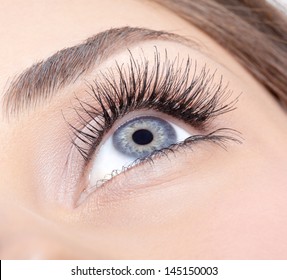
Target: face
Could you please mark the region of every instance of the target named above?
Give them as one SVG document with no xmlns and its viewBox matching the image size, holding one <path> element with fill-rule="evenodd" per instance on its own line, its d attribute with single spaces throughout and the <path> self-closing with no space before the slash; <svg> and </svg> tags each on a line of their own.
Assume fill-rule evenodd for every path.
<svg viewBox="0 0 287 280">
<path fill-rule="evenodd" d="M 72 5 L 66 0 L 59 2 L 27 1 L 7 2 L 1 9 L 1 63 L 0 77 L 1 99 L 0 145 L 1 157 L 0 164 L 1 258 L 88 259 L 217 259 L 287 258 L 287 174 L 287 134 L 286 115 L 265 89 L 226 51 L 204 33 L 169 11 L 153 3 L 133 0 L 115 1 L 86 0 Z M 10 86 L 12 78 L 40 60 L 44 60 L 63 48 L 71 48 L 53 58 L 54 68 L 46 63 L 37 74 L 31 70 L 20 83 Z M 75 47 L 91 36 L 90 48 L 85 44 Z M 153 30 L 173 33 L 158 33 Z"/>
</svg>

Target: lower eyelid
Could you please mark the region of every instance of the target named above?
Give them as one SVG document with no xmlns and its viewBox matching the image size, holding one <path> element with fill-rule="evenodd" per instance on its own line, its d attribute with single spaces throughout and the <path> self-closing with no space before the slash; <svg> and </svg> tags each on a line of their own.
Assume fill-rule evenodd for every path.
<svg viewBox="0 0 287 280">
<path fill-rule="evenodd" d="M 238 131 L 230 129 L 219 129 L 218 132 L 211 133 L 209 139 L 204 139 L 205 135 L 198 135 L 198 139 L 192 142 L 184 142 L 174 145 L 174 147 L 165 149 L 156 153 L 151 157 L 138 162 L 133 166 L 127 169 L 123 172 L 113 177 L 98 188 L 92 189 L 84 189 L 81 193 L 75 205 L 78 207 L 87 200 L 91 199 L 95 199 L 99 202 L 105 204 L 114 201 L 120 200 L 139 195 L 149 192 L 167 185 L 172 185 L 172 181 L 176 181 L 181 175 L 185 173 L 186 161 L 190 163 L 191 158 L 193 162 L 187 170 L 188 172 L 192 172 L 192 166 L 193 168 L 200 159 L 201 165 L 205 158 L 214 155 L 214 149 L 219 148 L 227 149 L 228 142 L 234 142 L 240 144 L 242 139 Z"/>
<path fill-rule="evenodd" d="M 95 199 L 102 204 L 108 204 L 112 202 L 124 199 L 128 199 L 130 196 L 139 195 L 147 191 L 151 191 L 159 186 L 167 180 L 166 174 L 166 173 L 171 166 L 167 167 L 176 157 L 176 153 L 167 153 L 166 151 L 165 156 L 158 154 L 151 160 L 138 161 L 137 163 L 130 167 L 126 168 L 126 170 L 108 180 L 99 187 L 94 189 L 85 189 L 80 195 L 76 203 L 76 208 L 90 199 Z M 152 164 L 152 161 L 156 161 L 156 164 Z M 164 176 L 164 181 L 162 181 L 162 176 Z M 170 177 L 167 181 L 171 181 Z M 169 176 L 171 173 L 170 169 Z"/>
</svg>

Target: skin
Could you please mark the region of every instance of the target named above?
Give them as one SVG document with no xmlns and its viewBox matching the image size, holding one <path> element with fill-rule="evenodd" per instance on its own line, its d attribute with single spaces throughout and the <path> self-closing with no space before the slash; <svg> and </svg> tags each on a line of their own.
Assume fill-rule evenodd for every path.
<svg viewBox="0 0 287 280">
<path fill-rule="evenodd" d="M 198 41 L 203 47 L 205 55 L 186 46 L 171 42 L 153 41 L 131 46 L 132 53 L 139 57 L 140 49 L 144 50 L 146 57 L 152 60 L 154 44 L 162 53 L 166 48 L 172 59 L 180 52 L 181 57 L 189 56 L 196 59 L 201 66 L 205 63 L 212 69 L 223 75 L 233 92 L 230 101 L 240 95 L 236 110 L 216 118 L 210 126 L 215 128 L 228 127 L 238 130 L 242 137 L 242 144 L 228 142 L 225 150 L 214 144 L 203 142 L 194 146 L 192 151 L 187 149 L 169 157 L 155 159 L 154 165 L 141 164 L 118 176 L 85 198 L 77 206 L 75 201 L 84 188 L 92 163 L 82 170 L 82 160 L 75 150 L 71 149 L 68 126 L 63 119 L 62 111 L 70 123 L 77 124 L 76 114 L 70 108 L 76 104 L 74 93 L 88 102 L 94 102 L 85 94 L 84 80 L 91 80 L 99 71 L 113 66 L 116 61 L 125 62 L 128 58 L 128 51 L 124 49 L 98 66 L 88 75 L 72 86 L 64 89 L 51 101 L 22 116 L 9 122 L 3 117 L 0 123 L 0 175 L 0 207 L 1 217 L 0 240 L 0 259 L 60 259 L 217 259 L 287 259 L 287 174 L 287 137 L 286 114 L 271 96 L 231 55 L 205 34 L 162 7 L 143 1 L 128 0 L 114 1 L 86 0 L 73 3 L 69 1 L 13 1 L 2 2 L 0 13 L 0 32 L 1 36 L 0 67 L 0 92 L 5 93 L 9 79 L 37 61 L 48 57 L 60 49 L 74 45 L 97 33 L 113 27 L 132 26 L 172 32 Z M 67 172 L 67 181 L 61 181 L 67 155 L 71 151 L 71 168 Z M 195 129 L 178 120 L 176 124 L 194 134 Z M 110 130 L 105 139 L 113 134 Z"/>
</svg>

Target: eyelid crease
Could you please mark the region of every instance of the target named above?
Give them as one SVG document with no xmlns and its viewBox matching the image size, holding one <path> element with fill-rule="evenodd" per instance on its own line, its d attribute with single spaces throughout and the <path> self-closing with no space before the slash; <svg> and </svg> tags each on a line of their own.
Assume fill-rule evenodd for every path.
<svg viewBox="0 0 287 280">
<path fill-rule="evenodd" d="M 2 105 L 3 109 L 3 117 L 9 120 L 15 117 L 19 117 L 20 113 L 35 109 L 40 104 L 49 102 L 58 92 L 61 89 L 76 82 L 78 78 L 88 73 L 97 65 L 119 51 L 128 46 L 132 46 L 144 41 L 158 40 L 176 42 L 199 51 L 204 48 L 199 43 L 195 41 L 176 34 L 160 30 L 160 31 L 143 28 L 126 26 L 118 28 L 112 28 L 99 33 L 89 38 L 84 42 L 75 46 L 62 49 L 46 59 L 34 64 L 12 79 L 10 83 L 7 82 L 8 87 L 4 94 Z"/>
<path fill-rule="evenodd" d="M 82 144 L 78 145 L 75 140 L 73 143 L 87 163 L 91 159 L 94 152 L 101 141 L 104 135 L 113 125 L 116 120 L 132 111 L 143 109 L 151 109 L 165 113 L 185 122 L 190 125 L 200 129 L 205 130 L 209 120 L 235 109 L 238 98 L 228 101 L 233 92 L 228 89 L 228 83 L 224 85 L 222 75 L 218 83 L 214 81 L 216 72 L 211 73 L 205 64 L 198 75 L 197 63 L 195 59 L 194 65 L 189 57 L 185 60 L 177 56 L 172 62 L 168 57 L 168 53 L 166 49 L 163 61 L 156 47 L 154 47 L 154 57 L 153 66 L 150 68 L 150 63 L 145 56 L 141 57 L 141 61 L 137 60 L 129 50 L 130 58 L 128 64 L 124 64 L 120 65 L 116 62 L 115 70 L 110 68 L 105 72 L 100 72 L 100 75 L 95 79 L 93 84 L 88 84 L 88 92 L 92 97 L 96 105 L 77 99 L 80 106 L 75 109 L 79 117 L 83 127 L 87 128 L 86 132 L 69 124 L 75 136 Z M 94 124 L 89 123 L 92 119 Z M 194 71 L 191 77 L 191 70 Z"/>
</svg>

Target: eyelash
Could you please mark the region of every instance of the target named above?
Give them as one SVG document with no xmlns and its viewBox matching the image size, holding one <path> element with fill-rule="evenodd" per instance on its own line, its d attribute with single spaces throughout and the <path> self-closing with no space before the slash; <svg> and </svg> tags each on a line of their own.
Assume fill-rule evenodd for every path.
<svg viewBox="0 0 287 280">
<path fill-rule="evenodd" d="M 77 98 L 79 106 L 75 109 L 82 127 L 86 128 L 85 132 L 69 123 L 75 137 L 72 142 L 84 159 L 86 163 L 89 162 L 104 136 L 118 119 L 129 113 L 137 110 L 150 109 L 164 113 L 182 121 L 201 131 L 205 131 L 211 120 L 220 115 L 235 109 L 238 98 L 227 102 L 232 93 L 228 88 L 228 84 L 223 85 L 222 75 L 219 82 L 214 82 L 216 70 L 211 75 L 205 64 L 198 75 L 196 60 L 194 64 L 194 73 L 190 80 L 192 60 L 188 57 L 184 65 L 184 60 L 179 61 L 179 55 L 172 61 L 168 59 L 167 50 L 163 63 L 157 49 L 155 48 L 153 67 L 150 69 L 149 61 L 143 56 L 140 61 L 135 59 L 130 51 L 129 65 L 120 65 L 116 62 L 116 74 L 112 68 L 100 74 L 93 84 L 88 84 L 88 93 L 92 96 L 95 106 Z M 174 152 L 179 148 L 204 140 L 218 143 L 225 148 L 225 142 L 230 140 L 240 142 L 235 134 L 240 134 L 235 130 L 228 128 L 222 128 L 205 135 L 198 135 L 192 136 L 182 142 L 160 151 L 156 151 L 146 158 L 136 160 L 131 166 L 138 162 L 151 161 L 157 155 L 167 155 L 170 151 Z"/>
</svg>

